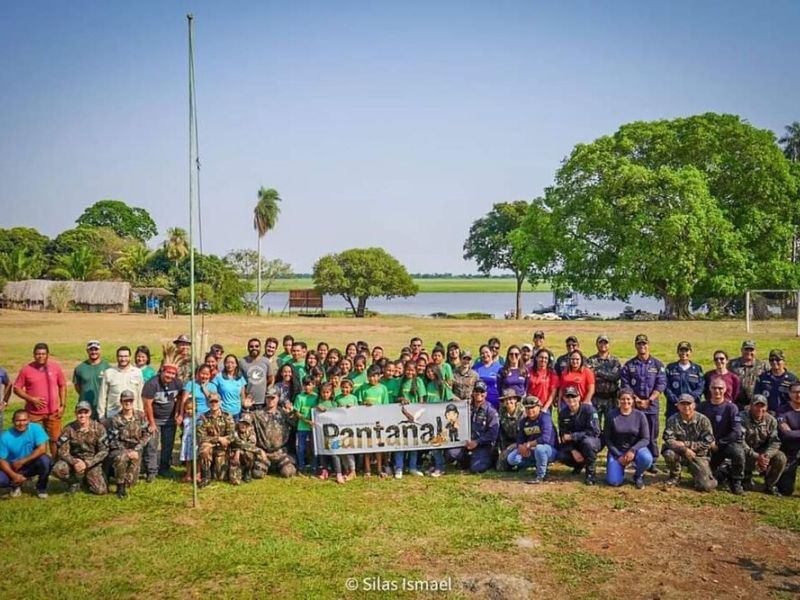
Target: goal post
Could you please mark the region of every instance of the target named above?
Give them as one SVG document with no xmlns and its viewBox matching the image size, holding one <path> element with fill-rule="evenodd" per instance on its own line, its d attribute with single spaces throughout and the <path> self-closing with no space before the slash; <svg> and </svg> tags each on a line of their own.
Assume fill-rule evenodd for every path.
<svg viewBox="0 0 800 600">
<path fill-rule="evenodd" d="M 752 289 L 745 292 L 745 316 L 747 333 L 753 333 L 753 322 L 771 319 L 793 319 L 795 324 L 795 335 L 800 337 L 800 289 Z"/>
</svg>

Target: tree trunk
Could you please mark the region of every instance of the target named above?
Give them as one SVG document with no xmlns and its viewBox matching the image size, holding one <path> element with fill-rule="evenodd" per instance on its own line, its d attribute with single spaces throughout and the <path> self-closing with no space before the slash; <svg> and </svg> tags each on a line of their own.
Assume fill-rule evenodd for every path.
<svg viewBox="0 0 800 600">
<path fill-rule="evenodd" d="M 358 304 L 356 314 L 356 318 L 363 318 L 364 316 L 366 303 L 369 296 L 360 296 L 358 299 Z"/>
<path fill-rule="evenodd" d="M 360 315 L 358 315 L 356 307 L 353 302 L 351 297 L 343 294 L 342 296 L 346 301 L 349 305 L 353 313 L 354 317 L 358 317 Z"/>
<path fill-rule="evenodd" d="M 675 319 L 679 320 L 686 319 L 692 319 L 694 318 L 690 311 L 690 298 L 679 296 L 672 296 L 664 293 L 662 296 L 665 306 L 665 315 L 667 319 Z"/>
<path fill-rule="evenodd" d="M 256 310 L 258 315 L 262 314 L 261 313 L 261 250 L 261 237 L 262 236 L 258 235 L 257 247 L 258 251 L 257 268 L 257 306 Z"/>
<path fill-rule="evenodd" d="M 516 274 L 516 296 L 515 319 L 517 320 L 521 319 L 521 295 L 522 287 L 524 280 L 524 276 L 520 274 Z"/>
</svg>

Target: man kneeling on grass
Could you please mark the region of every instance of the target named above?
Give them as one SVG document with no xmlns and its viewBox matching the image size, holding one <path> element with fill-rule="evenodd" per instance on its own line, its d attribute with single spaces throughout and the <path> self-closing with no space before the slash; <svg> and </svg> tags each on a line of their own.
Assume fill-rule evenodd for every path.
<svg viewBox="0 0 800 600">
<path fill-rule="evenodd" d="M 30 423 L 28 413 L 21 408 L 13 413 L 13 427 L 0 435 L 0 487 L 11 487 L 10 497 L 16 497 L 21 495 L 21 487 L 30 476 L 38 475 L 37 488 L 37 496 L 41 499 L 47 499 L 46 487 L 51 466 L 51 459 L 46 453 L 47 445 L 49 438 L 43 427 L 36 423 Z"/>
<path fill-rule="evenodd" d="M 541 404 L 539 398 L 535 396 L 526 396 L 522 403 L 526 414 L 519 424 L 517 443 L 517 448 L 510 453 L 507 460 L 509 465 L 518 467 L 522 469 L 535 464 L 536 468 L 536 478 L 526 483 L 537 484 L 544 482 L 546 478 L 548 464 L 557 458 L 557 443 L 555 430 L 549 413 L 541 410 Z"/>
</svg>

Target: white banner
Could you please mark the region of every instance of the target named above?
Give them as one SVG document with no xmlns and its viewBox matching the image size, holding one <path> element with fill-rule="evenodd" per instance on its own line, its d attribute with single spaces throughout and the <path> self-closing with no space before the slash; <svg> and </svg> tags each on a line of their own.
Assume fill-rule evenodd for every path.
<svg viewBox="0 0 800 600">
<path fill-rule="evenodd" d="M 321 412 L 315 409 L 312 414 L 315 453 L 323 455 L 426 450 L 460 447 L 470 440 L 470 422 L 469 405 L 466 401 L 455 401 L 430 404 L 392 404 L 331 409 Z"/>
</svg>

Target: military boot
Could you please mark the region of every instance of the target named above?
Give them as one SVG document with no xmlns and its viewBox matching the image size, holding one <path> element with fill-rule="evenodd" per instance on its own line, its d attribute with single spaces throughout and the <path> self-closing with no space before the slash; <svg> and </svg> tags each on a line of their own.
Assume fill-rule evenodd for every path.
<svg viewBox="0 0 800 600">
<path fill-rule="evenodd" d="M 201 466 L 201 479 L 198 484 L 198 488 L 203 488 L 207 486 L 211 483 L 211 469 L 207 466 Z"/>
<path fill-rule="evenodd" d="M 122 483 L 118 483 L 117 486 L 116 490 L 116 494 L 119 499 L 123 499 L 127 497 L 128 496 L 126 484 Z"/>
<path fill-rule="evenodd" d="M 595 463 L 588 464 L 587 462 L 584 483 L 588 486 L 592 486 L 596 484 L 596 478 Z"/>
<path fill-rule="evenodd" d="M 246 483 L 250 482 L 252 480 L 251 469 L 248 467 L 243 467 L 242 470 L 242 481 Z"/>
<path fill-rule="evenodd" d="M 744 495 L 744 491 L 741 480 L 730 480 L 730 491 L 735 495 Z"/>
<path fill-rule="evenodd" d="M 742 486 L 745 491 L 753 491 L 754 488 L 755 490 L 754 483 L 752 477 L 745 476 L 744 480 L 742 482 Z"/>
</svg>

